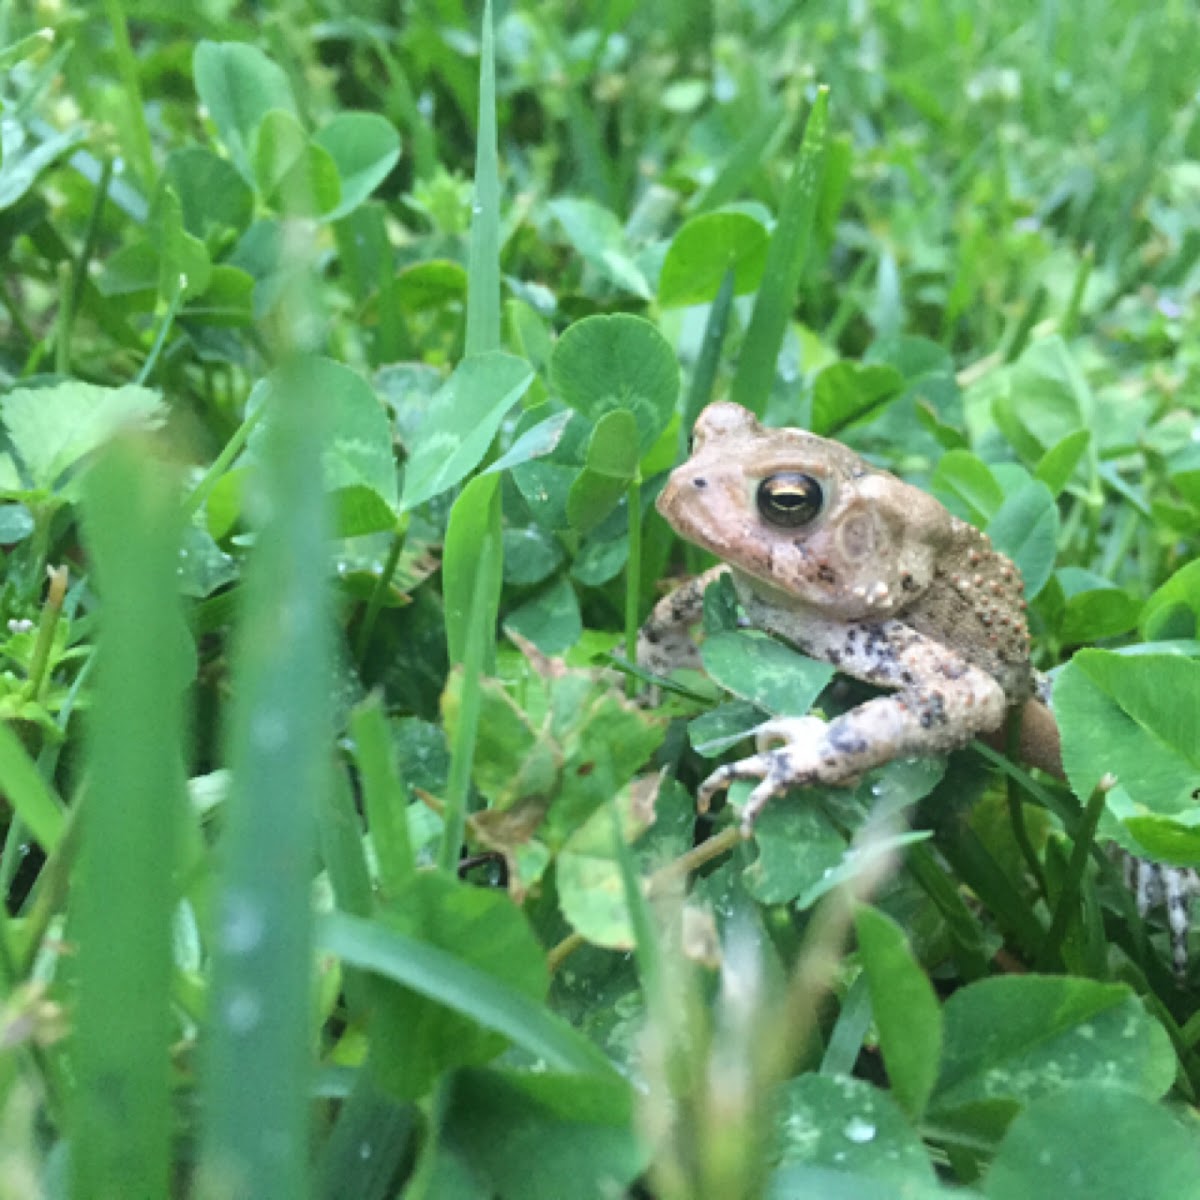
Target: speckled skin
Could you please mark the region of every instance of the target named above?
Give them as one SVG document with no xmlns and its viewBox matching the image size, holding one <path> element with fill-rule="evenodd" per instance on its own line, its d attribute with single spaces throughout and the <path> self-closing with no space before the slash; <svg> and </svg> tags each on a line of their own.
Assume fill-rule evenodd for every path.
<svg viewBox="0 0 1200 1200">
<path fill-rule="evenodd" d="M 715 771 L 701 789 L 702 802 L 737 779 L 759 779 L 742 814 L 746 828 L 769 799 L 793 786 L 849 783 L 864 771 L 897 757 L 944 753 L 1002 725 L 1007 708 L 1023 703 L 1034 691 L 1021 581 L 1014 564 L 993 549 L 985 534 L 950 514 L 938 501 L 832 441 L 796 429 L 764 429 L 747 410 L 727 402 L 707 407 L 695 425 L 691 457 L 673 473 L 658 502 L 659 511 L 682 536 L 720 556 L 731 568 L 749 622 L 852 676 L 894 690 L 826 724 L 812 717 L 770 722 L 759 731 L 759 754 Z M 817 518 L 801 528 L 780 528 L 764 520 L 755 499 L 762 479 L 784 472 L 801 472 L 820 482 L 825 501 Z M 667 630 L 695 616 L 698 599 L 694 584 L 691 594 L 667 596 L 642 634 L 642 654 L 652 663 L 679 639 Z"/>
</svg>

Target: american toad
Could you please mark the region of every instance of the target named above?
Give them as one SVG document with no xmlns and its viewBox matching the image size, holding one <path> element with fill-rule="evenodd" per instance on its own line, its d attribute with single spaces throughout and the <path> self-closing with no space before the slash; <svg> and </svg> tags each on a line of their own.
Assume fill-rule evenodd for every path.
<svg viewBox="0 0 1200 1200">
<path fill-rule="evenodd" d="M 899 757 L 944 754 L 980 736 L 1000 734 L 1008 711 L 1021 707 L 1021 758 L 1062 777 L 1058 730 L 1047 706 L 1048 686 L 1031 668 L 1022 579 L 1014 564 L 994 548 L 986 534 L 951 514 L 935 498 L 868 462 L 843 445 L 798 429 L 767 429 L 736 403 L 715 403 L 696 420 L 690 458 L 673 472 L 657 503 L 660 512 L 682 537 L 716 554 L 724 564 L 678 588 L 658 604 L 639 637 L 638 661 L 660 674 L 695 657 L 688 629 L 700 616 L 705 588 L 719 574 L 730 570 L 747 622 L 854 677 L 891 690 L 828 722 L 812 716 L 770 720 L 757 729 L 757 753 L 713 771 L 698 792 L 701 806 L 736 780 L 757 780 L 740 815 L 744 834 L 770 799 L 794 787 L 850 784 L 865 771 Z M 1198 875 L 1128 857 L 1126 868 L 1141 911 L 1165 901 L 1177 972 L 1186 969 L 1191 897 L 1200 891 Z"/>
<path fill-rule="evenodd" d="M 746 831 L 768 800 L 794 786 L 848 783 L 865 771 L 898 757 L 945 753 L 1003 725 L 1007 710 L 1030 701 L 1038 686 L 1030 665 L 1021 576 L 1013 564 L 993 548 L 986 534 L 951 514 L 932 496 L 865 461 L 843 445 L 797 429 L 765 429 L 740 405 L 721 403 L 710 405 L 696 421 L 690 458 L 673 472 L 658 502 L 659 510 L 681 536 L 711 551 L 728 564 L 748 622 L 854 677 L 891 690 L 828 723 L 811 716 L 770 721 L 758 730 L 758 754 L 717 769 L 700 789 L 702 803 L 737 779 L 758 780 L 741 814 Z M 643 630 L 640 657 L 651 667 L 679 654 L 682 627 L 696 618 L 705 578 L 663 600 Z M 1056 758 L 1057 744 L 1049 712 L 1041 708 L 1042 757 Z"/>
</svg>

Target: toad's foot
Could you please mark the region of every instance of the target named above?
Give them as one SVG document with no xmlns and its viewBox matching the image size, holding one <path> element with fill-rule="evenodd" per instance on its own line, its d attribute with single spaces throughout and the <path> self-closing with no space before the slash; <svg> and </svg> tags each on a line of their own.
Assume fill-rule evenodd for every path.
<svg viewBox="0 0 1200 1200">
<path fill-rule="evenodd" d="M 807 786 L 819 781 L 822 751 L 827 747 L 828 724 L 816 717 L 806 716 L 798 718 L 780 718 L 765 722 L 756 731 L 757 754 L 740 761 L 720 767 L 705 780 L 698 793 L 698 806 L 702 812 L 707 811 L 713 796 L 739 780 L 758 780 L 741 811 L 742 836 L 749 836 L 756 818 L 770 800 L 794 787 Z"/>
</svg>

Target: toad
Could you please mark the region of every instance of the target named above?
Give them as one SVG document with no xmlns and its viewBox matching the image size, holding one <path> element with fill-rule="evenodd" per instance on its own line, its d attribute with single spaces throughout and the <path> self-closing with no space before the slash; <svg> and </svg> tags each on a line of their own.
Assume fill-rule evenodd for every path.
<svg viewBox="0 0 1200 1200">
<path fill-rule="evenodd" d="M 690 458 L 673 472 L 657 503 L 660 512 L 682 537 L 716 554 L 725 564 L 662 600 L 641 633 L 639 657 L 649 668 L 666 667 L 681 654 L 684 628 L 698 618 L 705 584 L 728 568 L 749 624 L 850 675 L 889 691 L 828 722 L 812 717 L 771 719 L 759 728 L 757 754 L 718 769 L 701 785 L 701 806 L 736 780 L 756 780 L 741 815 L 744 832 L 769 800 L 793 787 L 850 784 L 865 771 L 899 757 L 944 754 L 980 735 L 1001 730 L 1008 710 L 1025 705 L 1023 753 L 1038 765 L 1058 767 L 1058 735 L 1049 711 L 1034 698 L 1038 684 L 1030 663 L 1022 579 L 1015 565 L 993 547 L 986 534 L 952 514 L 929 494 L 872 465 L 845 446 L 799 429 L 767 429 L 738 404 L 715 403 L 696 421 Z"/>
</svg>

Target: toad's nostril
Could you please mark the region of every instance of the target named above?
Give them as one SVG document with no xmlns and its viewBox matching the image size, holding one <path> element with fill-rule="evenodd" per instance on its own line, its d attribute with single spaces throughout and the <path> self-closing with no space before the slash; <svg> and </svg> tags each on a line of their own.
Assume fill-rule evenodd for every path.
<svg viewBox="0 0 1200 1200">
<path fill-rule="evenodd" d="M 706 479 L 702 477 L 697 477 L 693 479 L 693 486 L 698 489 L 704 489 L 707 485 Z"/>
</svg>

